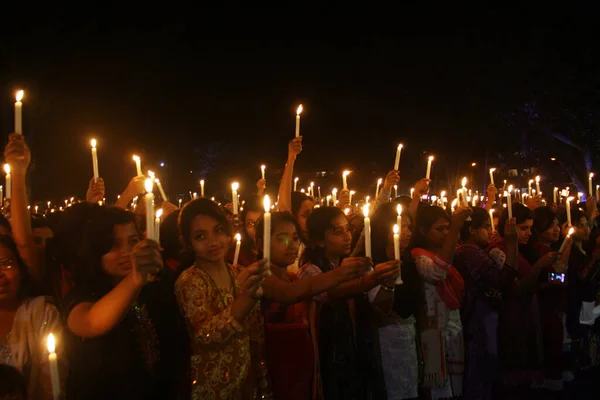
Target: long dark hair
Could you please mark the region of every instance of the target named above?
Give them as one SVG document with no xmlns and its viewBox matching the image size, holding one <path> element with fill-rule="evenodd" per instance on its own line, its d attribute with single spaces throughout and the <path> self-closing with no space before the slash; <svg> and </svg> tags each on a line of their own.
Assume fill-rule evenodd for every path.
<svg viewBox="0 0 600 400">
<path fill-rule="evenodd" d="M 319 267 L 325 272 L 330 269 L 330 263 L 325 255 L 324 248 L 317 245 L 318 242 L 325 240 L 325 233 L 333 228 L 332 221 L 336 218 L 341 215 L 345 217 L 345 215 L 338 207 L 321 207 L 315 209 L 308 218 L 307 225 L 308 243 L 301 257 L 300 265 L 307 263 L 311 263 Z"/>
<path fill-rule="evenodd" d="M 200 198 L 187 203 L 180 213 L 179 220 L 179 231 L 182 242 L 187 249 L 191 249 L 191 227 L 193 219 L 197 216 L 202 215 L 210 216 L 222 224 L 226 232 L 227 236 L 232 237 L 232 227 L 223 209 L 212 201 L 204 198 Z"/>
<path fill-rule="evenodd" d="M 450 222 L 451 220 L 447 213 L 441 207 L 425 205 L 426 206 L 420 206 L 418 210 L 411 238 L 410 249 L 419 248 L 428 249 L 428 242 L 427 233 L 438 220 L 443 219 Z"/>
<path fill-rule="evenodd" d="M 0 246 L 2 246 L 9 250 L 14 256 L 17 262 L 16 268 L 18 268 L 20 279 L 20 288 L 18 292 L 18 296 L 22 299 L 37 294 L 36 292 L 39 288 L 33 288 L 28 271 L 26 266 L 18 251 L 17 247 L 12 237 L 8 235 L 0 235 Z"/>
<path fill-rule="evenodd" d="M 118 207 L 112 206 L 97 208 L 87 221 L 84 229 L 79 267 L 78 282 L 84 284 L 95 292 L 96 295 L 101 296 L 107 293 L 113 288 L 112 279 L 104 270 L 102 266 L 102 257 L 113 249 L 115 238 L 114 228 L 119 225 L 133 224 L 133 226 L 137 228 L 134 214 Z"/>
</svg>

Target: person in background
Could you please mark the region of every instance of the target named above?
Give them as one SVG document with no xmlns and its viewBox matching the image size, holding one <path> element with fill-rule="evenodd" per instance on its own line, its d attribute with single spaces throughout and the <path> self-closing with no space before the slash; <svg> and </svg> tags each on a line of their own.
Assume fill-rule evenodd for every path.
<svg viewBox="0 0 600 400">
<path fill-rule="evenodd" d="M 25 379 L 17 369 L 9 365 L 4 364 L 0 364 L 0 400 L 27 400 L 27 387 Z"/>
</svg>

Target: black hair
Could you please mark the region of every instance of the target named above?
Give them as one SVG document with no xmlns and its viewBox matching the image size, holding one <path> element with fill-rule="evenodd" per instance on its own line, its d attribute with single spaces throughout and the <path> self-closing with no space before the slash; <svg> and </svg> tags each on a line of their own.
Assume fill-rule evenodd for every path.
<svg viewBox="0 0 600 400">
<path fill-rule="evenodd" d="M 476 207 L 473 210 L 470 221 L 465 221 L 464 225 L 461 228 L 460 233 L 461 241 L 466 242 L 471 237 L 470 230 L 471 228 L 478 229 L 486 225 L 486 223 L 491 223 L 490 216 L 489 212 L 485 209 Z"/>
<path fill-rule="evenodd" d="M 308 200 L 314 203 L 314 199 L 312 197 L 305 194 L 301 192 L 296 191 L 291 193 L 291 211 L 293 216 L 297 218 L 301 207 L 304 202 Z"/>
<path fill-rule="evenodd" d="M 308 243 L 301 257 L 300 265 L 310 262 L 320 268 L 325 272 L 329 270 L 330 264 L 325 255 L 323 248 L 317 245 L 318 242 L 325 240 L 325 233 L 333 228 L 332 221 L 340 215 L 345 217 L 345 215 L 338 207 L 319 207 L 312 212 L 307 221 Z"/>
<path fill-rule="evenodd" d="M 0 246 L 2 246 L 9 250 L 14 256 L 17 262 L 17 267 L 19 272 L 20 280 L 20 288 L 18 294 L 20 298 L 25 298 L 31 295 L 35 294 L 37 288 L 33 288 L 27 268 L 24 261 L 20 255 L 18 251 L 17 247 L 12 237 L 8 235 L 0 235 Z"/>
<path fill-rule="evenodd" d="M 180 210 L 175 210 L 169 214 L 161 221 L 160 228 L 160 243 L 163 250 L 163 257 L 166 259 L 178 260 L 182 251 L 182 245 L 179 233 L 178 219 L 180 214 Z"/>
<path fill-rule="evenodd" d="M 3 216 L 5 215 L 0 214 L 0 226 L 5 228 L 9 231 L 8 232 L 12 233 L 12 228 L 9 221 Z"/>
<path fill-rule="evenodd" d="M 19 370 L 12 366 L 5 364 L 0 364 L 0 398 L 23 399 L 27 399 L 27 382 Z"/>
<path fill-rule="evenodd" d="M 271 235 L 277 228 L 280 224 L 289 223 L 293 224 L 299 236 L 300 234 L 300 227 L 298 223 L 296 218 L 289 212 L 275 212 L 271 214 Z M 262 216 L 258 221 L 255 227 L 256 242 L 258 243 L 259 239 L 262 243 L 264 232 L 264 219 Z M 258 258 L 259 260 L 263 258 L 262 247 L 258 251 Z"/>
<path fill-rule="evenodd" d="M 521 203 L 512 204 L 512 217 L 516 219 L 516 224 L 521 224 L 529 220 L 534 220 L 534 215 L 532 211 Z M 501 237 L 504 237 L 504 230 L 506 223 L 508 219 L 508 209 L 504 209 L 504 210 L 499 220 L 497 229 Z"/>
<path fill-rule="evenodd" d="M 31 217 L 31 225 L 32 229 L 41 228 L 48 228 L 52 229 L 49 223 L 43 215 L 39 214 L 32 214 Z"/>
<path fill-rule="evenodd" d="M 243 239 L 242 242 L 242 248 L 244 252 L 251 253 L 255 245 L 254 241 L 248 234 L 246 230 L 246 219 L 248 212 L 258 212 L 264 215 L 264 207 L 261 203 L 261 197 L 253 196 L 251 200 L 246 201 L 243 207 L 243 209 L 240 215 L 240 220 L 242 225 L 241 234 Z"/>
<path fill-rule="evenodd" d="M 419 248 L 427 249 L 428 243 L 427 233 L 438 220 L 443 219 L 449 222 L 451 221 L 450 216 L 440 207 L 427 205 L 424 203 L 420 203 L 425 205 L 419 207 L 416 217 L 415 225 L 412 232 L 410 249 Z"/>
<path fill-rule="evenodd" d="M 224 228 L 227 236 L 232 237 L 232 227 L 223 208 L 212 201 L 204 198 L 200 198 L 192 201 L 185 205 L 179 216 L 179 231 L 182 242 L 187 249 L 191 248 L 191 226 L 194 218 L 199 215 L 206 215 L 211 217 L 218 221 Z"/>
</svg>

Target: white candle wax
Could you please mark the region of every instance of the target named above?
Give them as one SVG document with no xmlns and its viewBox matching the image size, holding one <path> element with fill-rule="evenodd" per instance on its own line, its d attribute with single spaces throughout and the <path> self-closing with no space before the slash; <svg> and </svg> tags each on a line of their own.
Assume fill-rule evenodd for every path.
<svg viewBox="0 0 600 400">
<path fill-rule="evenodd" d="M 369 206 L 370 205 L 366 204 L 363 206 L 364 222 L 364 226 L 365 248 L 365 256 L 370 258 L 372 257 L 371 248 L 371 227 L 369 215 Z"/>
<path fill-rule="evenodd" d="M 531 197 L 532 195 L 532 188 L 533 180 L 529 180 L 528 185 L 528 196 Z"/>
<path fill-rule="evenodd" d="M 379 178 L 377 182 L 376 189 L 375 199 L 377 199 L 378 198 L 380 185 L 382 184 L 382 178 Z"/>
<path fill-rule="evenodd" d="M 163 201 L 167 201 L 168 199 L 165 192 L 164 191 L 163 187 L 159 179 L 157 177 L 155 180 L 155 184 L 156 183 L 158 188 L 161 195 L 161 197 Z"/>
<path fill-rule="evenodd" d="M 494 215 L 493 215 L 495 210 L 494 209 L 490 209 L 489 211 L 491 227 L 492 232 L 496 231 L 495 230 L 494 221 Z"/>
<path fill-rule="evenodd" d="M 241 248 L 241 236 L 238 232 L 235 236 L 236 238 L 236 244 L 233 262 L 233 265 L 237 265 L 238 264 L 239 256 Z"/>
<path fill-rule="evenodd" d="M 24 90 L 19 90 L 16 94 L 16 101 L 14 107 L 14 132 L 17 134 L 22 134 L 22 104 L 21 100 L 22 100 L 24 94 Z"/>
<path fill-rule="evenodd" d="M 401 225 L 396 224 L 393 229 L 394 235 L 393 234 L 395 260 L 401 261 L 400 247 L 401 227 Z M 395 284 L 398 285 L 403 284 L 402 278 L 400 274 L 395 280 Z"/>
<path fill-rule="evenodd" d="M 432 162 L 434 158 L 433 156 L 430 156 L 428 160 L 426 174 L 426 179 L 430 179 L 431 170 L 432 164 Z"/>
<path fill-rule="evenodd" d="M 355 191 L 353 190 L 349 192 L 349 202 L 350 206 L 352 204 L 352 200 L 353 196 L 355 193 Z"/>
<path fill-rule="evenodd" d="M 295 137 L 299 137 L 300 135 L 300 115 L 303 109 L 302 105 L 298 105 L 300 106 L 297 108 L 296 122 L 295 131 Z"/>
<path fill-rule="evenodd" d="M 205 189 L 204 191 L 205 182 L 204 180 L 200 180 L 201 196 L 203 199 L 205 196 Z"/>
<path fill-rule="evenodd" d="M 47 348 L 49 353 L 48 358 L 50 374 L 52 390 L 52 394 L 54 399 L 59 399 L 61 391 L 59 376 L 57 357 L 55 350 L 55 339 L 53 334 L 49 334 L 47 340 Z"/>
<path fill-rule="evenodd" d="M 570 228 L 570 229 L 567 235 L 564 239 L 559 250 L 559 252 L 563 253 L 565 249 L 569 238 L 571 237 L 574 232 L 574 228 Z"/>
<path fill-rule="evenodd" d="M 571 212 L 570 201 L 574 200 L 573 199 L 573 197 L 568 197 L 565 204 L 566 206 L 567 219 L 568 225 L 566 226 L 572 226 L 571 219 Z"/>
<path fill-rule="evenodd" d="M 332 201 L 334 208 L 337 204 L 337 190 L 335 187 L 332 191 Z"/>
<path fill-rule="evenodd" d="M 541 194 L 540 183 L 540 177 L 538 176 L 537 175 L 535 180 L 536 184 L 536 190 L 538 194 Z"/>
<path fill-rule="evenodd" d="M 492 168 L 489 170 L 490 178 L 490 183 L 492 184 L 496 183 L 494 181 L 494 172 L 496 169 L 497 168 Z"/>
<path fill-rule="evenodd" d="M 0 185 L 0 206 L 1 208 L 4 198 L 4 194 L 3 187 L 4 186 Z"/>
<path fill-rule="evenodd" d="M 268 195 L 265 195 L 263 204 L 265 212 L 263 216 L 263 224 L 264 228 L 263 237 L 263 256 L 267 261 L 267 266 L 270 266 L 270 261 L 271 239 L 271 214 L 270 212 L 271 208 L 271 204 L 270 199 Z M 270 270 L 268 270 L 267 275 L 271 274 Z"/>
<path fill-rule="evenodd" d="M 146 235 L 147 239 L 155 239 L 154 226 L 154 220 L 155 216 L 154 207 L 153 183 L 151 179 L 149 178 L 145 180 L 145 189 L 147 193 L 144 198 L 146 209 Z"/>
<path fill-rule="evenodd" d="M 513 185 L 509 186 L 507 196 L 507 203 L 508 219 L 512 219 L 512 193 L 513 187 L 511 186 Z"/>
<path fill-rule="evenodd" d="M 178 200 L 179 204 L 179 208 L 181 208 L 182 204 L 182 199 L 180 199 Z"/>
<path fill-rule="evenodd" d="M 411 188 L 410 191 L 410 196 L 412 200 L 414 193 L 414 188 Z"/>
<path fill-rule="evenodd" d="M 397 148 L 396 158 L 395 159 L 394 170 L 399 170 L 399 162 L 400 164 L 401 153 L 403 146 L 402 144 L 399 144 Z"/>
<path fill-rule="evenodd" d="M 393 196 L 394 198 L 398 197 L 398 186 L 396 185 L 394 185 L 394 196 Z"/>
<path fill-rule="evenodd" d="M 6 193 L 6 199 L 11 199 L 12 197 L 12 187 L 11 180 L 10 165 L 5 163 L 4 168 L 4 169 L 6 173 L 5 179 Z"/>
<path fill-rule="evenodd" d="M 232 186 L 232 196 L 233 210 L 233 214 L 236 215 L 238 214 L 238 196 L 237 191 L 239 187 L 239 185 L 237 182 L 233 182 L 231 188 Z"/>
<path fill-rule="evenodd" d="M 553 193 L 553 203 L 556 204 L 557 204 L 557 198 L 558 188 L 554 188 Z"/>
<path fill-rule="evenodd" d="M 598 200 L 600 197 L 600 185 L 596 185 L 596 199 Z"/>
<path fill-rule="evenodd" d="M 91 143 L 91 149 L 93 164 L 93 172 L 94 182 L 97 182 L 99 175 L 98 162 L 96 144 L 96 140 L 92 138 Z"/>
<path fill-rule="evenodd" d="M 351 173 L 348 171 L 344 171 L 342 176 L 343 180 L 343 189 L 347 190 L 348 189 L 347 180 L 347 176 Z"/>
<path fill-rule="evenodd" d="M 143 174 L 141 168 L 141 160 L 139 156 L 135 155 L 133 157 L 134 162 L 135 160 L 137 176 L 142 176 Z"/>
<path fill-rule="evenodd" d="M 156 216 L 154 224 L 154 229 L 155 239 L 159 244 L 160 242 L 160 229 L 161 219 L 163 212 L 162 208 L 156 211 Z"/>
<path fill-rule="evenodd" d="M 588 193 L 591 197 L 593 194 L 593 178 L 594 174 L 590 172 L 588 181 L 589 187 L 589 189 Z"/>
<path fill-rule="evenodd" d="M 297 191 L 297 184 L 299 179 L 297 176 L 294 180 L 294 191 Z"/>
</svg>

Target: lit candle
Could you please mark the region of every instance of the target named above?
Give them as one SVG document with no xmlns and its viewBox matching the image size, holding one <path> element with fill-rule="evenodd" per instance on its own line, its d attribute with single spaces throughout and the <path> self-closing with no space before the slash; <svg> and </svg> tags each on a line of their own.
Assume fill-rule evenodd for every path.
<svg viewBox="0 0 600 400">
<path fill-rule="evenodd" d="M 95 139 L 91 139 L 91 149 L 93 164 L 93 172 L 94 182 L 97 182 L 99 176 L 98 163 L 97 153 L 96 144 L 97 144 Z"/>
<path fill-rule="evenodd" d="M 397 148 L 396 158 L 395 159 L 394 170 L 398 171 L 399 169 L 399 165 L 400 161 L 401 153 L 403 146 L 402 144 L 399 144 Z"/>
<path fill-rule="evenodd" d="M 166 194 L 160 181 L 158 178 L 155 178 L 154 181 L 156 184 L 158 188 L 161 195 L 161 197 L 163 201 L 167 201 L 168 200 Z"/>
<path fill-rule="evenodd" d="M 489 172 L 490 176 L 490 182 L 491 184 L 495 184 L 494 179 L 494 170 L 495 172 L 496 168 L 490 168 Z"/>
<path fill-rule="evenodd" d="M 414 193 L 414 188 L 411 188 L 410 191 L 410 196 L 412 200 Z"/>
<path fill-rule="evenodd" d="M 236 215 L 238 214 L 238 196 L 237 191 L 239 187 L 239 183 L 238 182 L 235 182 L 231 184 L 232 189 L 232 194 L 233 210 L 233 214 Z"/>
<path fill-rule="evenodd" d="M 369 215 L 369 205 L 368 203 L 363 206 L 364 224 L 365 249 L 365 256 L 370 258 L 372 257 L 371 248 L 371 227 Z"/>
<path fill-rule="evenodd" d="M 342 175 L 343 179 L 343 189 L 347 190 L 348 188 L 347 181 L 347 177 L 350 173 L 350 171 L 344 171 Z"/>
<path fill-rule="evenodd" d="M 241 237 L 240 233 L 237 233 L 235 236 L 236 240 L 236 244 L 234 256 L 233 263 L 234 266 L 238 264 L 239 256 L 241 248 Z"/>
<path fill-rule="evenodd" d="M 394 185 L 394 198 L 398 197 L 398 186 L 396 185 Z"/>
<path fill-rule="evenodd" d="M 458 204 L 459 199 L 458 197 L 454 199 L 451 204 L 451 210 L 453 213 L 455 209 Z"/>
<path fill-rule="evenodd" d="M 271 214 L 270 212 L 271 208 L 271 204 L 269 196 L 265 194 L 263 203 L 265 212 L 263 216 L 263 224 L 264 228 L 263 237 L 263 256 L 267 261 L 267 266 L 270 267 L 270 261 L 271 239 Z M 270 270 L 268 270 L 267 275 L 271 275 Z"/>
<path fill-rule="evenodd" d="M 314 189 L 314 182 L 311 182 L 310 185 L 310 189 L 311 195 L 314 199 L 315 196 Z"/>
<path fill-rule="evenodd" d="M 327 196 L 326 197 L 326 205 L 329 206 L 330 206 L 330 204 L 331 196 L 329 195 Z"/>
<path fill-rule="evenodd" d="M 137 176 L 142 176 L 141 164 L 141 160 L 139 156 L 135 155 L 134 154 L 133 159 L 135 162 L 136 166 Z"/>
<path fill-rule="evenodd" d="M 565 249 L 569 238 L 571 237 L 575 230 L 572 226 L 569 230 L 567 235 L 564 239 L 559 250 L 559 252 L 563 253 Z"/>
<path fill-rule="evenodd" d="M 431 168 L 432 166 L 432 162 L 434 158 L 433 156 L 430 156 L 428 159 L 426 174 L 426 179 L 430 179 Z"/>
<path fill-rule="evenodd" d="M 47 338 L 47 348 L 49 353 L 48 358 L 52 390 L 53 398 L 57 400 L 60 396 L 61 390 L 59 376 L 57 357 L 55 350 L 56 345 L 54 336 L 51 332 Z"/>
<path fill-rule="evenodd" d="M 382 178 L 379 178 L 377 182 L 375 198 L 376 199 L 378 198 L 380 185 L 381 185 L 383 181 Z"/>
<path fill-rule="evenodd" d="M 598 200 L 600 197 L 600 185 L 596 185 L 596 199 Z"/>
<path fill-rule="evenodd" d="M 302 105 L 299 105 L 298 109 L 297 107 L 296 123 L 295 132 L 295 136 L 298 137 L 300 136 L 300 114 L 302 113 L 303 109 Z"/>
<path fill-rule="evenodd" d="M 589 192 L 588 192 L 591 197 L 593 194 L 593 181 L 594 173 L 590 173 L 589 176 L 588 182 L 589 186 Z"/>
<path fill-rule="evenodd" d="M 490 209 L 489 211 L 491 227 L 492 232 L 496 231 L 495 230 L 494 221 L 494 214 L 495 210 L 494 209 Z"/>
<path fill-rule="evenodd" d="M 465 176 L 462 180 L 461 185 L 462 183 L 462 192 L 461 190 L 462 197 L 462 201 L 461 205 L 464 207 L 468 207 L 467 195 L 467 191 L 466 187 L 467 179 Z"/>
<path fill-rule="evenodd" d="M 578 192 L 577 194 L 578 198 L 578 203 L 582 202 L 581 201 L 581 197 L 582 199 L 583 194 L 582 192 Z"/>
<path fill-rule="evenodd" d="M 14 132 L 17 134 L 22 134 L 22 104 L 21 100 L 22 100 L 24 94 L 24 90 L 20 90 L 16 92 L 16 101 L 14 107 Z"/>
<path fill-rule="evenodd" d="M 319 185 L 318 188 L 318 196 L 320 200 L 322 198 L 321 193 L 321 189 Z"/>
<path fill-rule="evenodd" d="M 501 190 L 505 191 L 506 190 L 507 180 L 504 180 L 503 183 L 503 189 Z"/>
<path fill-rule="evenodd" d="M 3 187 L 4 186 L 0 185 L 0 207 L 2 207 L 3 202 L 4 198 L 4 194 Z"/>
<path fill-rule="evenodd" d="M 149 177 L 145 181 L 145 186 L 146 194 L 144 198 L 145 202 L 146 210 L 146 235 L 147 239 L 155 239 L 154 226 L 154 220 L 155 216 L 154 209 L 153 181 Z"/>
<path fill-rule="evenodd" d="M 163 209 L 157 209 L 155 216 L 156 214 L 154 229 L 155 239 L 159 244 L 160 242 L 160 230 L 161 218 L 163 213 Z"/>
<path fill-rule="evenodd" d="M 395 260 L 401 261 L 400 247 L 401 227 L 401 225 L 397 224 L 395 224 L 393 228 L 394 236 L 393 234 Z M 395 284 L 398 285 L 403 284 L 403 283 L 402 279 L 400 274 L 395 280 Z"/>
<path fill-rule="evenodd" d="M 299 179 L 297 176 L 294 180 L 294 191 L 297 191 L 297 184 Z"/>
<path fill-rule="evenodd" d="M 261 171 L 262 179 L 265 180 L 265 171 L 266 167 L 265 165 L 261 165 Z"/>
<path fill-rule="evenodd" d="M 354 189 L 353 191 L 352 189 L 349 193 L 349 204 L 352 204 L 352 198 L 355 193 Z"/>
<path fill-rule="evenodd" d="M 337 192 L 338 192 L 337 188 L 334 188 L 332 191 L 332 196 L 333 206 L 335 207 L 337 204 Z"/>
<path fill-rule="evenodd" d="M 540 176 L 536 176 L 535 180 L 536 184 L 536 189 L 538 194 L 541 194 L 540 183 Z M 535 194 L 534 195 L 535 197 Z"/>
<path fill-rule="evenodd" d="M 566 206 L 567 219 L 568 225 L 566 226 L 572 226 L 571 219 L 571 211 L 570 202 L 575 198 L 573 197 L 568 197 L 566 200 L 565 206 Z"/>
<path fill-rule="evenodd" d="M 478 197 L 477 195 L 473 197 L 472 202 L 472 207 L 476 207 L 477 205 Z"/>
<path fill-rule="evenodd" d="M 12 199 L 12 195 L 11 172 L 10 165 L 8 164 L 4 164 L 4 169 L 6 174 L 5 178 L 6 194 L 6 199 Z"/>
<path fill-rule="evenodd" d="M 200 180 L 201 196 L 203 199 L 205 196 L 205 182 L 204 180 Z"/>
<path fill-rule="evenodd" d="M 528 196 L 531 197 L 532 195 L 532 185 L 534 181 L 535 180 L 529 180 L 528 183 Z"/>
<path fill-rule="evenodd" d="M 556 186 L 553 191 L 553 203 L 556 204 L 557 204 L 557 199 L 558 189 Z"/>
<path fill-rule="evenodd" d="M 512 195 L 513 187 L 511 184 L 508 188 L 507 195 L 507 202 L 508 218 L 509 220 L 512 219 Z"/>
<path fill-rule="evenodd" d="M 179 204 L 179 208 L 181 209 L 182 203 L 182 199 L 181 198 L 178 200 Z"/>
<path fill-rule="evenodd" d="M 34 211 L 36 215 L 38 212 L 38 208 L 40 208 L 36 205 L 35 207 L 34 205 Z M 1 198 L 1 194 L 0 196 Z"/>
<path fill-rule="evenodd" d="M 397 212 L 397 219 L 396 224 L 401 227 L 402 225 L 402 205 L 400 204 L 398 204 L 396 208 Z"/>
</svg>

